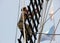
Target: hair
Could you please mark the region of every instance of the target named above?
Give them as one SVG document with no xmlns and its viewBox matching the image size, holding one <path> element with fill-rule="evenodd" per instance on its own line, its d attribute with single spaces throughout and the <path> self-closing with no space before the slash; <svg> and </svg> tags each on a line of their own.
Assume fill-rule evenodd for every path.
<svg viewBox="0 0 60 43">
<path fill-rule="evenodd" d="M 23 11 L 27 11 L 26 7 L 24 7 L 20 10 Z"/>
</svg>

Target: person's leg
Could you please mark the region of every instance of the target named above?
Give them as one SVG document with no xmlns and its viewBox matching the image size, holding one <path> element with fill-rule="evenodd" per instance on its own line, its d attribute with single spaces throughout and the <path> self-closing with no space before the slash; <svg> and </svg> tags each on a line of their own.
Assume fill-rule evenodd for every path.
<svg viewBox="0 0 60 43">
<path fill-rule="evenodd" d="M 23 36 L 23 31 L 20 30 L 21 34 L 19 39 L 18 40 L 19 43 L 22 43 L 21 40 Z"/>
<path fill-rule="evenodd" d="M 30 26 L 26 24 L 27 28 L 28 32 L 29 31 L 30 37 L 28 36 L 28 38 L 29 40 L 31 36 L 31 40 L 32 39 L 32 35 L 33 35 L 35 40 L 34 41 L 35 43 L 36 39 L 36 34 L 32 32 Z"/>
<path fill-rule="evenodd" d="M 20 39 L 18 39 L 18 43 L 22 43 Z"/>
<path fill-rule="evenodd" d="M 32 37 L 32 32 L 30 26 L 27 24 L 25 24 L 26 29 L 27 41 L 29 41 L 33 42 Z"/>
</svg>

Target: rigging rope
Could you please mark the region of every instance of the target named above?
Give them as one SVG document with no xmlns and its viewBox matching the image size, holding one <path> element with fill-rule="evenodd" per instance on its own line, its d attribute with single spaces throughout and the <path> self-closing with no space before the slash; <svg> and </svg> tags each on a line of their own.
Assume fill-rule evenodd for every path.
<svg viewBox="0 0 60 43">
<path fill-rule="evenodd" d="M 19 0 L 18 11 L 17 22 L 19 17 L 20 5 L 20 0 Z M 40 34 L 51 35 L 60 35 L 60 34 L 48 34 L 42 33 L 38 33 L 36 34 Z M 16 28 L 16 32 L 15 39 L 15 43 L 16 43 L 17 33 L 17 25 Z M 58 11 L 60 9 L 59 7 Z M 44 21 L 43 25 L 45 23 Z M 55 14 L 55 13 L 54 12 L 54 14 Z M 48 17 L 48 19 L 49 19 L 49 18 Z"/>
<path fill-rule="evenodd" d="M 17 22 L 18 22 L 19 15 L 20 7 L 20 0 L 19 0 L 18 7 L 18 11 Z M 17 35 L 17 27 L 16 25 L 16 29 L 15 38 L 15 43 L 16 43 Z M 17 23 L 16 22 L 16 24 L 17 24 Z"/>
<path fill-rule="evenodd" d="M 38 33 L 34 32 L 35 34 L 39 34 L 50 35 L 60 35 L 60 34 L 54 34 L 42 33 Z M 55 29 L 54 33 L 56 31 Z M 33 35 L 33 32 L 32 33 Z"/>
<path fill-rule="evenodd" d="M 47 10 L 46 12 L 46 16 L 45 19 L 46 21 L 50 8 L 53 0 L 51 0 Z"/>
<path fill-rule="evenodd" d="M 53 34 L 41 33 L 36 33 L 39 34 L 50 35 L 60 35 L 60 34 Z"/>
<path fill-rule="evenodd" d="M 55 33 L 60 22 L 60 18 L 59 20 L 56 27 L 55 26 L 55 30 L 54 33 Z M 52 40 L 54 39 L 51 39 L 50 43 L 52 43 Z M 53 36 L 52 38 L 54 38 L 55 34 Z M 60 35 L 59 33 L 58 35 Z"/>
<path fill-rule="evenodd" d="M 52 4 L 50 9 L 51 9 L 50 13 L 52 13 L 50 15 L 51 16 L 51 20 L 53 22 L 53 25 L 54 25 L 54 35 L 56 31 L 55 31 L 55 18 L 54 18 L 54 14 L 53 13 L 54 12 L 54 9 L 53 9 L 53 4 Z M 54 37 L 55 35 L 52 36 L 52 39 L 50 40 L 50 43 L 52 43 L 52 42 L 55 37 Z M 53 2 L 52 2 L 53 3 Z"/>
</svg>

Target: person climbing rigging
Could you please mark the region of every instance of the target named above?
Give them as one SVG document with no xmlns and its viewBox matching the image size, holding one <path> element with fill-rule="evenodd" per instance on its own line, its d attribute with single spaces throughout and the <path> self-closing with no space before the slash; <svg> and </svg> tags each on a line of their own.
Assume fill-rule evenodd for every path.
<svg viewBox="0 0 60 43">
<path fill-rule="evenodd" d="M 18 27 L 21 32 L 21 35 L 20 40 L 23 35 L 24 38 L 23 29 L 23 16 L 24 18 L 24 22 L 25 22 L 27 18 L 26 15 L 27 14 L 29 13 L 27 13 L 28 11 L 25 6 L 22 10 L 23 14 L 22 12 L 21 17 L 17 24 Z M 29 31 L 29 35 L 32 36 L 31 26 L 30 28 L 29 24 L 26 24 L 26 29 L 27 27 L 26 36 L 29 41 L 29 38 L 27 34 L 28 32 L 27 31 Z M 28 17 L 31 18 L 30 14 Z M 20 43 L 19 39 L 18 40 Z M 23 15 L 24 13 L 24 17 Z"/>
</svg>

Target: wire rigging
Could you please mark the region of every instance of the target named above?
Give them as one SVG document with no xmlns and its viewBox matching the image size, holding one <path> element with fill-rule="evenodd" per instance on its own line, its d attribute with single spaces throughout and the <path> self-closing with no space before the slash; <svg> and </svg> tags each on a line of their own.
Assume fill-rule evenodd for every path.
<svg viewBox="0 0 60 43">
<path fill-rule="evenodd" d="M 26 14 L 29 25 L 31 27 L 32 35 L 34 33 L 34 36 L 35 34 L 40 34 L 40 39 L 41 39 L 41 35 L 44 34 L 44 35 L 60 35 L 60 34 L 47 34 L 47 33 L 42 33 L 44 24 L 50 19 L 50 17 L 46 20 L 48 12 L 47 12 L 47 14 L 45 15 L 46 16 L 46 18 L 44 17 L 44 18 L 42 18 L 43 20 L 40 27 L 41 29 L 40 33 L 34 32 L 34 30 L 32 30 L 33 29 L 29 19 L 27 15 Z M 35 11 L 34 5 L 33 3 L 32 0 L 31 0 L 31 3 L 32 3 L 32 8 L 33 8 L 33 11 L 35 15 L 35 18 L 37 21 L 38 24 L 40 24 L 38 23 L 38 18 Z M 25 29 L 26 28 L 26 25 L 24 24 L 25 22 L 24 22 L 24 17 L 23 17 L 23 22 L 24 22 L 23 24 L 23 27 L 25 30 L 23 30 L 28 32 L 27 34 L 28 34 L 29 37 L 30 37 L 30 32 L 29 33 L 27 29 Z M 19 5 L 18 5 L 18 16 L 17 16 L 17 22 L 19 17 L 19 11 L 20 11 L 20 0 L 19 0 Z M 26 41 L 28 37 L 25 36 L 26 35 L 26 33 L 24 32 L 24 37 L 26 37 L 24 38 L 24 41 L 26 43 Z M 35 23 L 34 23 L 35 21 L 33 20 L 33 16 L 31 15 L 33 23 L 37 31 L 37 28 L 36 26 Z M 17 39 L 17 27 L 16 26 L 15 43 L 16 43 L 16 39 Z M 30 11 L 31 9 L 29 8 L 30 6 L 28 6 L 28 9 L 30 14 L 32 12 Z M 38 7 L 37 6 L 38 6 L 36 0 L 35 0 L 35 3 L 38 10 Z M 60 8 L 58 8 L 53 14 L 55 14 Z M 40 13 L 39 10 L 37 11 L 39 15 L 41 15 L 39 14 Z M 48 11 L 49 11 L 49 9 L 51 5 L 51 3 L 50 3 L 50 6 L 49 6 Z M 45 13 L 42 14 L 45 14 L 46 13 L 46 10 L 47 8 L 45 9 Z M 30 38 L 30 41 L 32 41 L 32 43 L 33 43 L 32 39 Z M 60 21 L 60 19 L 57 25 L 59 24 Z M 40 40 L 38 40 L 39 42 L 40 43 Z M 55 31 L 57 30 L 55 29 Z M 43 0 L 42 1 L 43 2 Z M 27 14 L 29 14 L 27 13 Z M 56 27 L 57 28 L 57 26 Z M 47 6 L 46 6 L 47 7 Z M 30 10 L 29 9 L 30 9 Z M 23 12 L 24 13 L 24 12 Z M 23 15 L 24 16 L 24 15 Z M 45 20 L 45 21 L 44 20 Z"/>
</svg>

